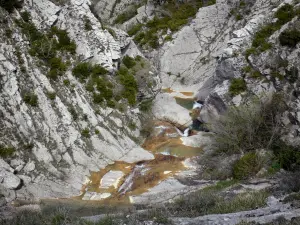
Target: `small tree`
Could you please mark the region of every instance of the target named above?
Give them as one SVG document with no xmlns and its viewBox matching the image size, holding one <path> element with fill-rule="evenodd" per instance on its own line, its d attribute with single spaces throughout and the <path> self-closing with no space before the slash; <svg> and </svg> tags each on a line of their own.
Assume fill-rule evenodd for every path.
<svg viewBox="0 0 300 225">
<path fill-rule="evenodd" d="M 274 141 L 280 137 L 280 124 L 279 115 L 285 108 L 282 96 L 275 93 L 270 101 L 263 101 L 260 99 L 255 99 L 247 105 L 242 105 L 238 107 L 232 107 L 217 121 L 212 126 L 212 130 L 215 134 L 213 137 L 214 141 L 214 145 L 217 150 L 228 153 L 242 153 L 258 149 L 268 149 L 274 142 Z"/>
</svg>

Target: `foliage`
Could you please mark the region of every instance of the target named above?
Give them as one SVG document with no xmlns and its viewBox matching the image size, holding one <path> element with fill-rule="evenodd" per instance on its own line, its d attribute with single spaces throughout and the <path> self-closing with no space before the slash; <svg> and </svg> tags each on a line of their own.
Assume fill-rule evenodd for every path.
<svg viewBox="0 0 300 225">
<path fill-rule="evenodd" d="M 74 107 L 73 106 L 69 106 L 68 109 L 73 119 L 73 120 L 77 120 L 78 116 L 78 115 Z"/>
<path fill-rule="evenodd" d="M 300 152 L 298 149 L 298 147 L 295 147 L 288 145 L 279 139 L 278 139 L 272 143 L 272 145 L 271 147 L 275 155 L 277 161 L 283 169 L 290 171 L 295 171 L 299 169 L 300 169 Z"/>
<path fill-rule="evenodd" d="M 138 89 L 137 83 L 134 76 L 130 73 L 128 69 L 124 67 L 121 67 L 119 71 L 117 73 L 121 84 L 123 85 L 124 89 L 123 93 L 123 97 L 127 99 L 129 104 L 133 106 L 136 102 L 136 96 Z"/>
<path fill-rule="evenodd" d="M 56 97 L 56 93 L 54 92 L 47 92 L 47 95 L 50 100 L 54 100 Z"/>
<path fill-rule="evenodd" d="M 92 28 L 91 21 L 86 17 L 84 20 L 84 26 L 86 31 L 88 31 L 92 30 Z"/>
<path fill-rule="evenodd" d="M 284 46 L 292 47 L 292 48 L 296 47 L 296 46 L 300 41 L 300 31 L 296 29 L 292 29 L 290 30 L 286 30 L 282 32 L 279 36 L 279 40 L 281 45 Z"/>
<path fill-rule="evenodd" d="M 141 28 L 144 27 L 140 24 L 136 26 L 129 30 L 130 35 L 135 35 L 134 39 L 137 43 L 141 45 L 141 46 L 148 45 L 152 48 L 159 48 L 159 35 L 166 34 L 168 30 L 175 32 L 179 30 L 183 25 L 187 24 L 189 19 L 195 16 L 199 8 L 205 5 L 215 4 L 215 1 L 209 1 L 205 2 L 198 0 L 189 1 L 181 2 L 170 0 L 165 3 L 162 8 L 165 13 L 162 13 L 162 15 L 157 15 L 151 20 L 147 21 L 144 25 L 145 26 L 142 30 Z M 171 36 L 167 36 L 166 41 L 171 41 Z"/>
<path fill-rule="evenodd" d="M 14 147 L 9 146 L 5 146 L 1 144 L 0 145 L 0 157 L 4 158 L 12 156 L 16 150 L 15 149 Z"/>
<path fill-rule="evenodd" d="M 127 55 L 123 57 L 122 61 L 125 66 L 129 69 L 130 69 L 136 65 L 136 64 L 135 60 L 131 57 Z"/>
<path fill-rule="evenodd" d="M 0 7 L 4 8 L 6 10 L 10 13 L 12 13 L 15 7 L 16 8 L 21 8 L 22 5 L 21 4 L 19 0 L 0 0 Z"/>
<path fill-rule="evenodd" d="M 139 104 L 139 109 L 143 112 L 148 112 L 150 111 L 152 107 L 153 101 L 151 98 L 150 100 L 148 100 L 142 101 L 140 105 Z"/>
<path fill-rule="evenodd" d="M 116 19 L 114 21 L 115 24 L 122 24 L 132 18 L 136 15 L 137 15 L 137 11 L 138 5 L 133 5 L 133 7 L 127 11 L 123 13 L 118 15 Z"/>
<path fill-rule="evenodd" d="M 226 186 L 218 188 L 210 187 L 206 188 L 202 190 L 189 194 L 175 201 L 174 203 L 167 205 L 168 210 L 174 215 L 178 216 L 191 217 L 200 216 L 210 214 L 232 213 L 234 212 L 243 211 L 253 209 L 264 206 L 266 203 L 266 199 L 269 195 L 265 192 L 251 192 L 239 194 L 230 197 L 222 195 L 222 191 L 229 186 L 225 185 Z"/>
<path fill-rule="evenodd" d="M 279 8 L 275 14 L 275 18 L 277 18 L 276 22 L 269 23 L 263 26 L 255 33 L 254 38 L 252 42 L 252 47 L 255 48 L 255 51 L 251 49 L 251 51 L 246 52 L 246 57 L 247 57 L 251 54 L 258 52 L 262 52 L 267 50 L 271 48 L 272 46 L 271 44 L 267 42 L 267 38 L 269 38 L 273 33 L 281 28 L 281 26 L 285 24 L 291 20 L 296 14 L 296 12 L 294 12 L 293 6 L 289 4 L 286 4 Z M 283 42 L 287 45 L 291 44 L 292 45 L 294 44 L 296 39 L 297 39 L 297 35 L 294 31 L 293 34 L 282 34 L 280 35 Z M 284 38 L 287 38 L 287 41 L 285 42 Z"/>
<path fill-rule="evenodd" d="M 81 135 L 86 138 L 89 138 L 90 136 L 89 130 L 90 129 L 86 128 L 81 131 Z"/>
<path fill-rule="evenodd" d="M 75 77 L 79 78 L 81 81 L 85 80 L 91 76 L 98 76 L 106 74 L 108 72 L 106 69 L 99 65 L 94 65 L 94 66 L 88 62 L 81 62 L 83 63 L 79 63 L 73 68 L 72 73 Z"/>
<path fill-rule="evenodd" d="M 228 153 L 228 154 L 248 152 L 258 149 L 270 149 L 272 145 L 280 136 L 280 122 L 278 117 L 286 108 L 281 94 L 274 94 L 272 98 L 267 101 L 265 100 L 254 99 L 246 105 L 241 105 L 238 107 L 230 107 L 225 115 L 224 115 L 212 125 L 211 130 L 215 133 L 213 136 L 214 146 L 217 151 Z"/>
<path fill-rule="evenodd" d="M 233 96 L 237 95 L 247 90 L 246 82 L 245 82 L 243 78 L 236 78 L 232 79 L 229 89 L 229 93 Z"/>
<path fill-rule="evenodd" d="M 67 68 L 66 64 L 63 62 L 61 58 L 53 57 L 55 58 L 51 58 L 49 62 L 50 70 L 48 73 L 48 75 L 50 78 L 56 80 L 58 76 L 62 76 L 66 70 Z"/>
<path fill-rule="evenodd" d="M 139 32 L 143 26 L 144 25 L 140 23 L 136 23 L 138 24 L 132 26 L 127 32 L 130 36 L 132 36 Z"/>
<path fill-rule="evenodd" d="M 28 92 L 23 95 L 23 100 L 25 103 L 34 107 L 37 107 L 38 105 L 38 96 L 31 92 Z"/>
<path fill-rule="evenodd" d="M 261 158 L 254 152 L 251 152 L 247 153 L 240 159 L 234 164 L 233 168 L 233 172 L 234 178 L 239 179 L 246 179 L 254 175 L 259 172 L 259 171 L 262 167 L 262 162 Z"/>
</svg>

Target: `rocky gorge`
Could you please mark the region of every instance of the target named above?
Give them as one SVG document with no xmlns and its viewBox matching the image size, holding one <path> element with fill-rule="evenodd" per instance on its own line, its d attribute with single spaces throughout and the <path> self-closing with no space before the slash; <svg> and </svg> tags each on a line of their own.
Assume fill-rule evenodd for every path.
<svg viewBox="0 0 300 225">
<path fill-rule="evenodd" d="M 299 188 L 296 180 L 299 162 L 298 149 L 300 138 L 299 78 L 300 6 L 298 1 L 264 0 L 240 1 L 236 0 L 199 1 L 85 0 L 26 0 L 22 1 L 0 1 L 0 101 L 1 123 L 0 154 L 0 219 L 10 218 L 24 210 L 41 211 L 49 208 L 70 207 L 71 212 L 94 224 L 297 224 L 299 216 Z M 235 120 L 229 125 L 221 119 L 233 110 Z M 115 206 L 108 219 L 102 206 Z M 54 224 L 80 224 L 65 218 Z M 236 130 L 241 134 L 247 129 L 247 136 L 231 137 Z M 282 183 L 292 183 L 289 188 L 282 188 Z M 215 151 L 216 145 L 221 145 L 223 152 Z M 258 111 L 263 121 L 254 117 Z M 234 145 L 223 138 L 233 138 Z M 270 107 L 256 108 L 270 103 Z M 251 118 L 260 124 L 256 127 Z M 277 138 L 286 144 L 276 143 Z M 242 128 L 231 125 L 240 123 Z M 292 176 L 288 181 L 283 178 Z M 266 140 L 262 136 L 271 137 Z"/>
</svg>

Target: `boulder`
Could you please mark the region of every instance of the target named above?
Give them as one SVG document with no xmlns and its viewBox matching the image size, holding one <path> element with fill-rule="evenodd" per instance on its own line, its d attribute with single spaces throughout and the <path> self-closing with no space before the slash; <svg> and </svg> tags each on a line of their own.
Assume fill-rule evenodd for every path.
<svg viewBox="0 0 300 225">
<path fill-rule="evenodd" d="M 20 187 L 22 183 L 20 178 L 17 177 L 17 176 L 10 172 L 2 168 L 0 168 L 0 185 L 1 185 L 5 188 L 9 189 L 14 190 Z"/>
</svg>

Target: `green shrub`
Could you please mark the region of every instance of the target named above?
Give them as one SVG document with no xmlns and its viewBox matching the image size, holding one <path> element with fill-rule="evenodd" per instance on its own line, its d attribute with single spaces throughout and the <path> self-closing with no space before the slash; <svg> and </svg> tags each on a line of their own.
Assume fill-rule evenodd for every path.
<svg viewBox="0 0 300 225">
<path fill-rule="evenodd" d="M 276 140 L 275 140 L 271 147 L 273 151 L 277 161 L 283 169 L 291 171 L 295 171 L 299 169 L 300 169 L 300 152 L 298 149 L 298 147 L 295 147 L 288 145 L 282 141 L 278 139 Z"/>
<path fill-rule="evenodd" d="M 62 76 L 67 69 L 67 67 L 65 63 L 63 62 L 61 58 L 59 58 L 53 57 L 55 58 L 51 58 L 48 63 L 49 63 L 50 69 L 49 74 L 48 72 L 48 77 L 50 77 L 52 79 L 56 80 L 58 76 Z"/>
<path fill-rule="evenodd" d="M 229 200 L 224 200 L 217 203 L 215 207 L 211 209 L 209 213 L 212 214 L 224 214 L 228 213 L 244 211 L 248 210 L 255 209 L 266 206 L 267 199 L 269 195 L 267 192 L 263 191 L 255 191 L 251 192 L 239 194 L 232 199 L 228 201 Z"/>
<path fill-rule="evenodd" d="M 245 82 L 243 78 L 236 78 L 232 79 L 229 89 L 229 93 L 233 96 L 237 95 L 247 90 L 246 82 Z"/>
<path fill-rule="evenodd" d="M 127 32 L 130 36 L 132 36 L 138 33 L 144 25 L 140 23 L 137 23 L 137 24 L 131 27 Z"/>
<path fill-rule="evenodd" d="M 136 96 L 138 89 L 137 83 L 134 76 L 129 72 L 127 68 L 121 67 L 117 74 L 120 80 L 120 83 L 123 85 L 124 89 L 123 93 L 123 97 L 127 99 L 129 104 L 133 106 L 136 102 Z"/>
<path fill-rule="evenodd" d="M 125 66 L 129 69 L 135 66 L 136 64 L 135 60 L 131 57 L 127 55 L 123 57 L 122 61 Z"/>
<path fill-rule="evenodd" d="M 284 46 L 292 47 L 292 48 L 296 47 L 296 46 L 300 41 L 300 31 L 296 30 L 297 29 L 293 29 L 291 30 L 286 30 L 282 32 L 279 36 L 279 40 L 281 45 Z"/>
<path fill-rule="evenodd" d="M 153 102 L 152 98 L 151 100 L 148 100 L 141 102 L 140 106 L 139 104 L 139 109 L 143 112 L 149 112 L 151 110 Z"/>
<path fill-rule="evenodd" d="M 74 107 L 73 106 L 69 106 L 68 109 L 73 119 L 73 120 L 77 120 L 78 116 L 78 115 Z"/>
<path fill-rule="evenodd" d="M 58 37 L 58 42 L 56 48 L 59 50 L 64 50 L 71 53 L 71 54 L 75 54 L 76 52 L 76 43 L 70 39 L 66 30 L 63 30 L 58 28 L 54 26 L 54 27 L 51 28 L 51 32 L 49 35 L 49 36 L 54 35 Z"/>
<path fill-rule="evenodd" d="M 92 29 L 91 21 L 87 18 L 85 18 L 84 22 L 84 26 L 86 31 L 91 31 Z"/>
<path fill-rule="evenodd" d="M 50 100 L 54 100 L 56 97 L 56 93 L 54 92 L 47 92 L 47 95 Z"/>
<path fill-rule="evenodd" d="M 275 17 L 278 19 L 277 24 L 283 25 L 292 20 L 295 15 L 294 11 L 293 6 L 289 4 L 286 4 L 284 5 L 278 9 L 276 13 L 275 12 Z"/>
<path fill-rule="evenodd" d="M 95 129 L 95 134 L 98 134 L 96 135 L 100 134 L 100 131 L 98 129 Z"/>
<path fill-rule="evenodd" d="M 20 1 L 16 0 L 0 0 L 0 7 L 4 8 L 6 10 L 10 13 L 12 13 L 15 7 L 16 8 L 21 8 L 22 6 Z"/>
<path fill-rule="evenodd" d="M 33 106 L 33 107 L 37 107 L 38 105 L 38 96 L 33 93 L 29 92 L 25 93 L 23 97 L 23 101 L 27 104 Z"/>
<path fill-rule="evenodd" d="M 9 146 L 5 146 L 1 144 L 0 145 L 0 156 L 4 158 L 12 156 L 16 150 L 15 149 L 14 147 Z"/>
<path fill-rule="evenodd" d="M 64 78 L 63 83 L 65 86 L 69 86 L 70 84 L 70 80 L 69 79 L 65 79 Z"/>
<path fill-rule="evenodd" d="M 252 47 L 248 49 L 246 49 L 245 54 L 246 58 L 247 58 L 252 54 L 257 54 L 257 52 L 256 48 Z"/>
<path fill-rule="evenodd" d="M 251 78 L 258 79 L 262 77 L 261 73 L 259 71 L 255 70 L 256 71 L 252 71 L 250 75 Z"/>
<path fill-rule="evenodd" d="M 98 65 L 94 65 L 92 68 L 92 75 L 95 76 L 99 76 L 107 74 L 108 72 L 105 68 L 97 64 Z"/>
<path fill-rule="evenodd" d="M 261 160 L 258 155 L 254 152 L 250 152 L 248 153 L 247 153 L 240 159 L 234 164 L 233 169 L 233 175 L 235 179 L 241 179 L 239 180 L 246 179 L 247 179 L 253 176 L 258 173 L 261 168 L 262 168 L 262 164 Z"/>
<path fill-rule="evenodd" d="M 243 67 L 242 70 L 244 73 L 248 73 L 251 72 L 252 69 L 251 66 L 248 65 L 248 66 Z"/>
<path fill-rule="evenodd" d="M 5 34 L 8 39 L 11 39 L 12 37 L 12 30 L 8 28 L 6 29 L 5 30 Z"/>
<path fill-rule="evenodd" d="M 246 105 L 241 105 L 238 107 L 230 107 L 225 114 L 211 126 L 211 130 L 215 133 L 212 137 L 215 149 L 220 152 L 224 152 L 228 154 L 248 152 L 258 149 L 271 149 L 271 145 L 277 139 L 279 139 L 281 130 L 279 125 L 280 123 L 278 117 L 286 108 L 282 96 L 276 93 L 271 100 L 267 102 L 263 102 L 257 98 L 251 101 Z"/>
<path fill-rule="evenodd" d="M 48 61 L 52 58 L 56 57 L 56 49 L 52 46 L 55 46 L 57 42 L 56 41 L 55 39 L 51 39 L 45 36 L 43 36 L 43 37 L 39 39 L 34 41 L 31 43 L 31 47 L 29 51 L 30 55 L 35 56 L 41 59 L 41 60 Z"/>
<path fill-rule="evenodd" d="M 29 12 L 25 11 L 20 13 L 21 17 L 24 21 L 24 22 L 28 22 L 26 23 L 30 22 L 31 18 L 31 16 Z"/>
<path fill-rule="evenodd" d="M 130 10 L 128 10 L 128 11 L 118 15 L 116 19 L 114 21 L 115 24 L 122 24 L 132 18 L 136 15 L 137 15 L 137 10 L 138 9 L 134 8 Z"/>
<path fill-rule="evenodd" d="M 74 76 L 82 80 L 83 80 L 87 79 L 90 75 L 92 70 L 92 65 L 90 63 L 86 62 L 81 62 L 83 63 L 79 63 L 73 68 L 72 73 Z"/>
<path fill-rule="evenodd" d="M 243 19 L 243 16 L 241 14 L 237 14 L 235 17 L 236 20 L 238 21 Z"/>
<path fill-rule="evenodd" d="M 163 39 L 166 41 L 172 41 L 173 40 L 172 36 L 168 35 Z"/>
<path fill-rule="evenodd" d="M 81 131 L 81 135 L 86 138 L 89 138 L 90 136 L 89 130 L 90 129 L 86 128 Z"/>
</svg>

